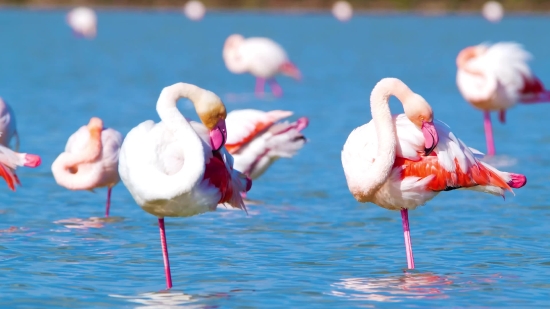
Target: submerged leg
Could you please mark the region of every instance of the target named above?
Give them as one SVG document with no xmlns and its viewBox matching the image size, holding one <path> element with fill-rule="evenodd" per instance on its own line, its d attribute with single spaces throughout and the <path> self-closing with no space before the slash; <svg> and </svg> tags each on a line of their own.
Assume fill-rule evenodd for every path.
<svg viewBox="0 0 550 309">
<path fill-rule="evenodd" d="M 495 149 L 493 137 L 491 120 L 489 111 L 484 111 L 484 124 L 486 136 L 487 149 L 488 155 L 493 156 L 495 155 Z"/>
<path fill-rule="evenodd" d="M 112 189 L 110 186 L 108 189 L 107 198 L 106 209 L 105 213 L 105 217 L 109 217 L 110 206 L 111 202 L 111 195 Z"/>
<path fill-rule="evenodd" d="M 406 250 L 408 269 L 413 269 L 415 268 L 414 264 L 414 260 L 410 235 L 410 233 L 408 215 L 408 210 L 406 209 L 402 209 L 401 212 L 403 229 L 404 233 L 404 237 Z"/>
<path fill-rule="evenodd" d="M 164 218 L 159 218 L 158 220 L 160 232 L 161 244 L 163 255 L 164 264 L 167 290 L 172 288 L 172 283 L 170 267 L 168 253 L 166 238 L 164 220 Z"/>
<path fill-rule="evenodd" d="M 283 91 L 282 88 L 274 78 L 272 78 L 268 80 L 268 82 L 269 84 L 273 94 L 276 97 L 280 97 L 283 95 Z"/>
<path fill-rule="evenodd" d="M 263 78 L 259 78 L 259 76 L 256 80 L 255 94 L 258 96 L 263 96 L 265 91 L 265 79 Z"/>
</svg>

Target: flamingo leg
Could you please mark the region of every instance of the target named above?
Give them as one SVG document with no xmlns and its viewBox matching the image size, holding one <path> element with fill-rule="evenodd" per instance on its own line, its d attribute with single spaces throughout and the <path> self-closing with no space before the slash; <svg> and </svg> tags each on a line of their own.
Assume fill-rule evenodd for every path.
<svg viewBox="0 0 550 309">
<path fill-rule="evenodd" d="M 401 212 L 403 229 L 404 233 L 405 247 L 406 247 L 407 261 L 408 267 L 409 269 L 413 269 L 415 268 L 414 264 L 414 260 L 410 235 L 410 232 L 408 216 L 408 209 L 402 209 Z"/>
<path fill-rule="evenodd" d="M 257 77 L 259 78 L 256 78 L 255 94 L 258 96 L 263 96 L 265 91 L 265 79 L 263 78 Z"/>
<path fill-rule="evenodd" d="M 272 91 L 273 95 L 276 97 L 280 97 L 283 95 L 283 91 L 282 88 L 274 78 L 270 78 L 272 79 L 268 79 L 268 82 Z"/>
<path fill-rule="evenodd" d="M 164 264 L 167 290 L 171 289 L 172 287 L 172 283 L 170 267 L 168 253 L 166 238 L 165 227 L 164 222 L 164 218 L 159 218 L 158 220 L 160 232 L 161 244 L 163 255 Z"/>
<path fill-rule="evenodd" d="M 484 124 L 486 136 L 487 149 L 488 155 L 493 156 L 495 155 L 495 149 L 493 137 L 491 120 L 489 111 L 484 111 Z"/>
<path fill-rule="evenodd" d="M 105 217 L 109 217 L 110 206 L 111 202 L 111 195 L 112 189 L 110 186 L 108 189 L 107 198 L 105 214 Z"/>
</svg>

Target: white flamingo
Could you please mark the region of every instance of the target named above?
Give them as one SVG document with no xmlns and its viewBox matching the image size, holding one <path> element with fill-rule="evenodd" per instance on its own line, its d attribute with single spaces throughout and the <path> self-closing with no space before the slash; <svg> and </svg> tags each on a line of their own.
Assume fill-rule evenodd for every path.
<svg viewBox="0 0 550 309">
<path fill-rule="evenodd" d="M 241 34 L 233 34 L 226 39 L 223 50 L 223 58 L 229 71 L 236 74 L 248 72 L 256 77 L 256 86 L 255 91 L 257 95 L 263 95 L 266 81 L 269 84 L 274 95 L 278 97 L 282 96 L 283 92 L 281 87 L 274 78 L 278 74 L 285 74 L 297 80 L 301 80 L 301 74 L 297 67 L 290 61 L 284 49 L 278 44 L 269 38 L 259 37 L 253 37 L 245 39 Z"/>
<path fill-rule="evenodd" d="M 226 111 L 224 105 L 218 96 L 211 92 L 190 84 L 177 83 L 162 90 L 156 105 L 161 122 L 156 124 L 151 120 L 143 122 L 129 132 L 122 145 L 120 156 L 119 171 L 122 180 L 139 206 L 147 212 L 158 217 L 165 268 L 167 289 L 171 289 L 172 285 L 164 224 L 164 217 L 188 217 L 215 210 L 220 203 L 226 203 L 235 208 L 245 208 L 240 193 L 248 191 L 251 186 L 251 180 L 238 171 L 234 170 L 232 157 L 224 148 L 226 137 L 225 125 Z M 187 120 L 177 109 L 176 104 L 179 98 L 187 98 L 191 100 L 203 124 Z"/>
<path fill-rule="evenodd" d="M 401 211 L 407 257 L 408 268 L 413 269 L 414 263 L 407 210 L 423 205 L 441 192 L 457 189 L 466 189 L 504 196 L 504 191 L 525 186 L 526 176 L 499 171 L 486 163 L 479 161 L 480 153 L 468 147 L 452 133 L 447 125 L 433 118 L 432 109 L 423 97 L 413 92 L 400 79 L 384 78 L 372 89 L 371 102 L 372 121 L 354 130 L 349 136 L 342 150 L 342 162 L 348 186 L 355 199 L 361 202 L 370 202 L 387 209 Z M 405 113 L 392 117 L 389 106 L 389 98 L 392 94 L 402 102 Z"/>
</svg>

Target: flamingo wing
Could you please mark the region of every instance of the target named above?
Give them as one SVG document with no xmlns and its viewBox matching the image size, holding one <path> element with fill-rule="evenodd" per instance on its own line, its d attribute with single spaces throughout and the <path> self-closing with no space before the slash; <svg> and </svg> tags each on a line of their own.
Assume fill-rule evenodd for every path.
<svg viewBox="0 0 550 309">
<path fill-rule="evenodd" d="M 230 153 L 236 153 L 243 146 L 255 138 L 256 136 L 270 127 L 279 120 L 286 118 L 292 115 L 292 112 L 288 111 L 276 110 L 267 112 L 251 109 L 231 111 L 227 116 L 226 122 L 228 135 L 227 141 L 225 146 Z"/>
<path fill-rule="evenodd" d="M 441 121 L 433 120 L 439 137 L 439 142 L 431 156 L 423 156 L 424 136 L 403 114 L 396 117 L 396 126 L 399 144 L 394 167 L 400 170 L 400 177 L 402 181 L 410 182 L 412 180 L 426 180 L 422 184 L 424 189 L 437 192 L 463 188 L 470 188 L 478 186 L 488 188 L 486 192 L 503 196 L 505 190 L 512 191 L 510 186 L 515 182 L 518 175 L 501 172 L 477 159 L 482 155 L 479 151 L 469 148 L 451 132 L 449 127 Z"/>
<path fill-rule="evenodd" d="M 86 147 L 88 143 L 90 138 L 90 134 L 89 130 L 87 126 L 82 126 L 74 133 L 70 136 L 65 147 L 65 152 L 72 153 L 78 153 L 84 150 Z"/>
</svg>

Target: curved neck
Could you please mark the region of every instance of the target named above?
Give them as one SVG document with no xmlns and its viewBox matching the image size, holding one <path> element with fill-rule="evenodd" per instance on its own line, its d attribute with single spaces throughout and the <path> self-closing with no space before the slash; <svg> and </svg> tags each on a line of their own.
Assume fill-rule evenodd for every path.
<svg viewBox="0 0 550 309">
<path fill-rule="evenodd" d="M 154 185 L 156 189 L 148 187 L 145 192 L 149 192 L 154 195 L 166 192 L 177 195 L 189 192 L 202 180 L 205 168 L 205 147 L 208 147 L 202 141 L 191 125 L 179 111 L 176 106 L 177 102 L 180 98 L 187 98 L 191 100 L 197 110 L 201 101 L 202 89 L 193 85 L 182 83 L 178 83 L 164 88 L 161 93 L 157 102 L 157 112 L 162 121 L 169 129 L 174 131 L 173 135 L 177 138 L 173 143 L 181 143 L 180 145 L 184 162 L 180 170 L 173 173 L 162 173 L 150 176 L 155 178 Z M 149 199 L 156 199 L 152 195 Z"/>
<path fill-rule="evenodd" d="M 397 79 L 393 78 L 384 78 L 376 85 L 372 91 L 370 99 L 371 111 L 377 135 L 377 154 L 370 166 L 368 170 L 367 180 L 363 182 L 361 188 L 362 194 L 366 197 L 372 197 L 386 181 L 390 174 L 395 161 L 397 140 L 395 127 L 389 106 L 389 99 L 391 95 L 395 96 L 401 101 L 403 105 L 406 104 L 408 97 L 414 94 L 404 83 Z"/>
</svg>

